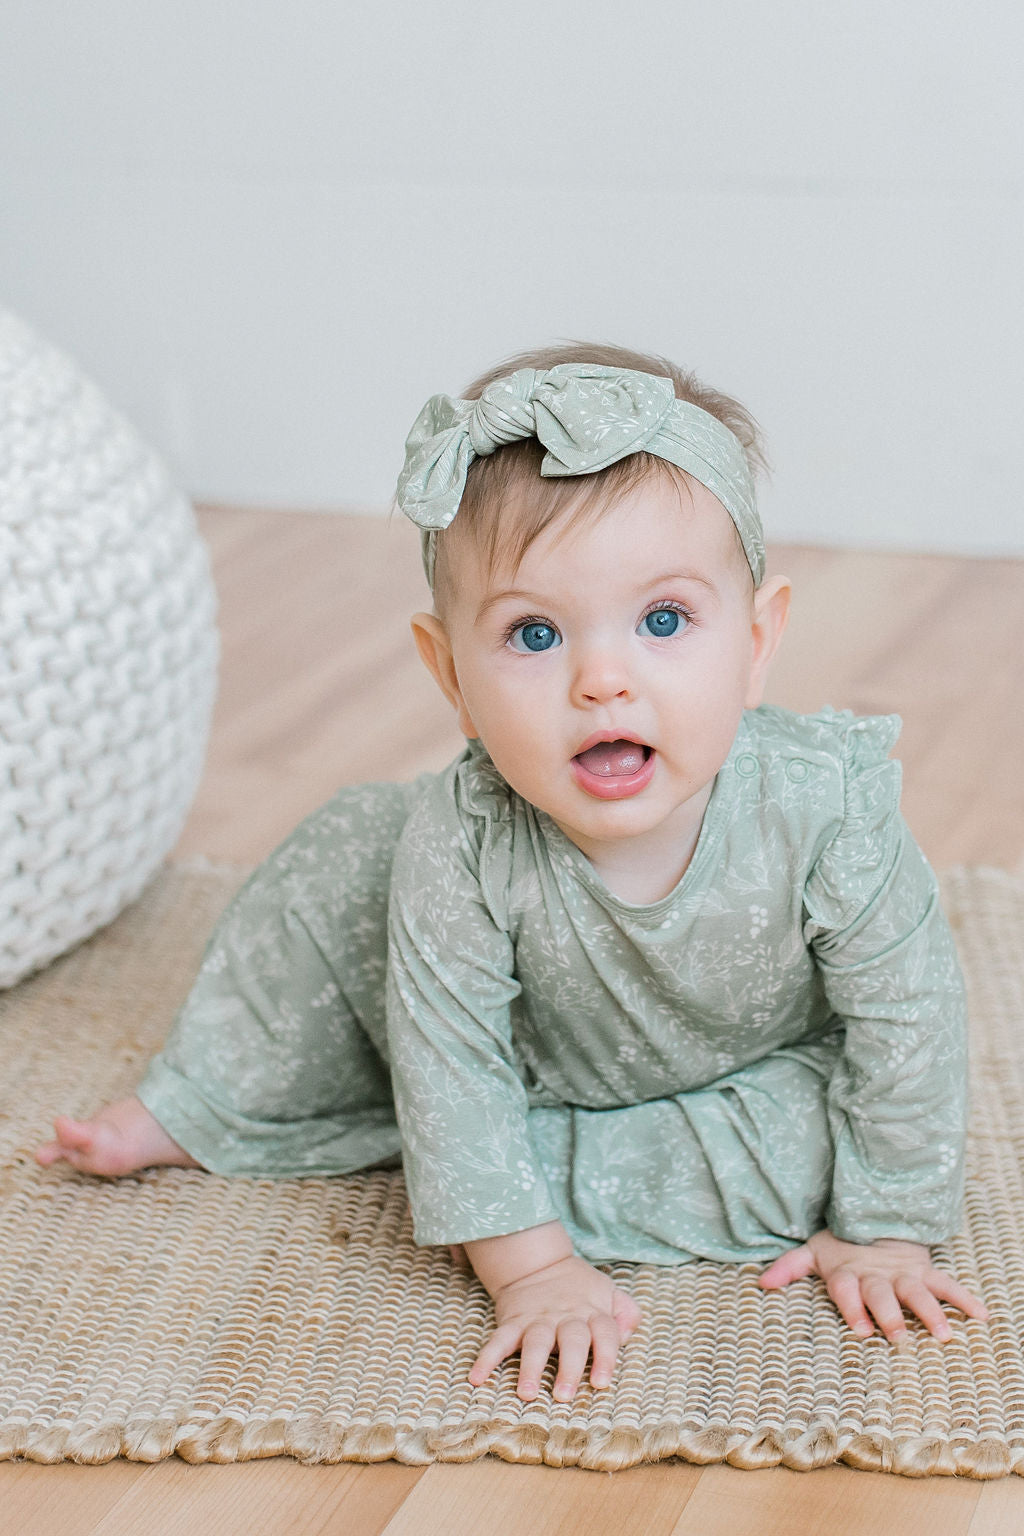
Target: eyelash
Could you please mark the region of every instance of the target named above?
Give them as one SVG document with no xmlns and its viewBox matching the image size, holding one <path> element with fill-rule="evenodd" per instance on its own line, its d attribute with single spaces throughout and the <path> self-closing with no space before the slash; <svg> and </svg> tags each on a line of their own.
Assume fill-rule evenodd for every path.
<svg viewBox="0 0 1024 1536">
<path fill-rule="evenodd" d="M 686 620 L 688 625 L 694 625 L 695 621 L 692 611 L 683 604 L 675 600 L 660 600 L 651 603 L 640 615 L 637 622 L 639 626 L 649 614 L 667 609 L 680 613 Z M 542 624 L 550 627 L 560 634 L 559 628 L 544 616 L 534 614 L 516 618 L 505 629 L 502 636 L 502 643 L 507 646 L 517 631 L 530 624 Z"/>
<path fill-rule="evenodd" d="M 652 613 L 664 610 L 670 610 L 678 613 L 686 619 L 689 626 L 695 623 L 693 614 L 685 605 L 675 600 L 658 600 L 649 605 L 640 616 L 638 625 Z"/>
<path fill-rule="evenodd" d="M 508 645 L 516 632 L 528 625 L 532 624 L 545 625 L 560 633 L 550 620 L 540 615 L 527 615 L 514 620 L 506 627 L 502 637 L 503 644 Z"/>
</svg>

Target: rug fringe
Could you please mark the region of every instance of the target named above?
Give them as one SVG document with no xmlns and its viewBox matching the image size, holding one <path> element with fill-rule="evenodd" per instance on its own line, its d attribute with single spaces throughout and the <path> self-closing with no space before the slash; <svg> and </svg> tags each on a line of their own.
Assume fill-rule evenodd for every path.
<svg viewBox="0 0 1024 1536">
<path fill-rule="evenodd" d="M 108 1423 L 77 1432 L 67 1425 L 45 1427 L 7 1423 L 0 1434 L 0 1461 L 28 1461 L 50 1465 L 66 1461 L 98 1466 L 119 1458 L 152 1464 L 175 1454 L 188 1463 L 233 1463 L 289 1455 L 306 1465 L 394 1461 L 417 1467 L 437 1462 L 466 1463 L 489 1455 L 510 1462 L 611 1472 L 673 1458 L 699 1466 L 725 1462 L 745 1470 L 783 1465 L 801 1472 L 842 1462 L 859 1470 L 892 1472 L 909 1477 L 957 1476 L 987 1481 L 1013 1474 L 1024 1477 L 1024 1446 L 991 1436 L 975 1441 L 944 1441 L 940 1436 L 905 1436 L 892 1440 L 877 1431 L 841 1438 L 834 1428 L 820 1426 L 788 1439 L 775 1427 L 740 1435 L 721 1424 L 683 1431 L 668 1422 L 653 1429 L 590 1429 L 577 1425 L 546 1426 L 536 1422 L 481 1422 L 467 1426 L 399 1429 L 387 1424 L 344 1425 L 305 1418 L 243 1421 L 223 1414 L 205 1425 L 177 1426 L 168 1419 L 120 1426 Z"/>
<path fill-rule="evenodd" d="M 841 1459 L 848 1464 L 860 1470 L 875 1471 L 892 1471 L 894 1464 L 894 1448 L 890 1438 L 877 1432 L 863 1432 L 852 1436 L 841 1453 Z"/>
<path fill-rule="evenodd" d="M 839 1437 L 836 1429 L 830 1426 L 819 1426 L 804 1432 L 786 1443 L 781 1463 L 794 1470 L 805 1471 L 829 1465 L 836 1461 L 839 1453 Z"/>
</svg>

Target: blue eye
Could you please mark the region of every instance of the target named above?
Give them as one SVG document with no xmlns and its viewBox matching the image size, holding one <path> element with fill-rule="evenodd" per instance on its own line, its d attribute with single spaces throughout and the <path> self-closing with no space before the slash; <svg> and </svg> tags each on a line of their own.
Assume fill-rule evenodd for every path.
<svg viewBox="0 0 1024 1536">
<path fill-rule="evenodd" d="M 543 652 L 553 648 L 561 643 L 561 638 L 554 627 L 544 622 L 532 621 L 515 627 L 509 638 L 511 648 L 521 653 L 534 653 Z"/>
<path fill-rule="evenodd" d="M 674 635 L 687 620 L 685 615 L 673 608 L 663 607 L 654 610 L 645 615 L 641 622 L 641 630 L 654 637 L 665 638 Z"/>
</svg>

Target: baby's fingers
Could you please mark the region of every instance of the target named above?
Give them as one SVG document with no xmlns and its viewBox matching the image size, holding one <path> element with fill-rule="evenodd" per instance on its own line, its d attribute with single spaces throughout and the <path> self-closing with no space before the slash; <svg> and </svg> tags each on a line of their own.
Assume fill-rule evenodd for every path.
<svg viewBox="0 0 1024 1536">
<path fill-rule="evenodd" d="M 499 1327 L 480 1353 L 471 1368 L 468 1379 L 472 1386 L 481 1385 L 501 1362 L 519 1349 L 521 1357 L 517 1386 L 518 1395 L 527 1400 L 537 1396 L 541 1376 L 555 1345 L 555 1329 L 549 1324 L 536 1322 L 523 1329 L 522 1323 L 509 1323 Z"/>
<path fill-rule="evenodd" d="M 497 1329 L 480 1352 L 470 1370 L 468 1379 L 473 1386 L 482 1384 L 499 1364 L 519 1348 L 522 1330 L 516 1324 L 508 1323 Z"/>
<path fill-rule="evenodd" d="M 614 1319 L 598 1316 L 591 1320 L 591 1328 L 593 1339 L 593 1361 L 590 1377 L 591 1384 L 596 1388 L 607 1387 L 611 1382 L 620 1345 L 630 1334 L 623 1330 L 621 1316 Z"/>
<path fill-rule="evenodd" d="M 539 1392 L 540 1378 L 555 1347 L 556 1334 L 554 1327 L 549 1323 L 537 1321 L 528 1327 L 522 1337 L 520 1369 L 517 1384 L 517 1395 L 525 1400 L 532 1400 Z M 584 1349 L 583 1360 L 568 1395 L 572 1397 L 586 1358 L 586 1349 Z M 564 1379 L 571 1379 L 571 1371 Z M 560 1380 L 563 1374 L 560 1370 Z"/>
<path fill-rule="evenodd" d="M 902 1282 L 897 1279 L 896 1286 L 901 1301 L 906 1308 L 923 1322 L 933 1336 L 943 1342 L 948 1341 L 953 1335 L 947 1319 L 937 1299 L 923 1279 L 908 1278 Z"/>
<path fill-rule="evenodd" d="M 864 1302 L 885 1336 L 891 1342 L 902 1339 L 908 1332 L 903 1306 L 903 1299 L 908 1289 L 914 1296 L 918 1294 L 919 1281 L 915 1277 L 899 1275 L 893 1278 L 886 1276 L 867 1276 L 861 1280 L 861 1291 Z"/>
<path fill-rule="evenodd" d="M 860 1278 L 853 1271 L 839 1269 L 828 1279 L 826 1288 L 841 1314 L 855 1334 L 866 1338 L 874 1332 L 874 1326 L 867 1313 L 862 1295 Z"/>
<path fill-rule="evenodd" d="M 808 1244 L 803 1244 L 786 1251 L 767 1268 L 759 1277 L 759 1284 L 766 1289 L 783 1287 L 793 1281 L 807 1276 L 815 1271 L 816 1263 L 814 1253 Z"/>
<path fill-rule="evenodd" d="M 980 1299 L 942 1270 L 931 1270 L 925 1279 L 928 1287 L 935 1296 L 956 1306 L 968 1316 L 987 1321 L 989 1315 L 988 1310 Z"/>
<path fill-rule="evenodd" d="M 612 1314 L 622 1343 L 628 1340 L 639 1325 L 642 1319 L 642 1314 L 639 1307 L 630 1295 L 618 1288 L 614 1288 L 612 1296 Z"/>
<path fill-rule="evenodd" d="M 559 1354 L 558 1370 L 552 1393 L 555 1400 L 568 1401 L 574 1396 L 584 1373 L 591 1346 L 591 1326 L 580 1318 L 572 1318 L 560 1324 L 557 1331 L 557 1343 Z"/>
</svg>

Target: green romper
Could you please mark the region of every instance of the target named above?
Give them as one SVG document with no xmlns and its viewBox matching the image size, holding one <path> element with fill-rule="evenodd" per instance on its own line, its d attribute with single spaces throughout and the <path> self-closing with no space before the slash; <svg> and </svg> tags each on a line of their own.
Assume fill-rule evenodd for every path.
<svg viewBox="0 0 1024 1536">
<path fill-rule="evenodd" d="M 445 772 L 410 783 L 345 787 L 310 817 L 257 869 L 222 917 L 163 1052 L 152 1061 L 138 1094 L 168 1132 L 206 1168 L 224 1174 L 279 1177 L 342 1174 L 402 1157 L 419 1244 L 457 1243 L 560 1219 L 583 1257 L 673 1264 L 695 1258 L 765 1262 L 827 1224 L 838 1237 L 863 1244 L 881 1235 L 932 1243 L 956 1232 L 961 1218 L 966 1109 L 966 1014 L 962 979 L 932 873 L 899 816 L 900 765 L 888 759 L 900 720 L 825 711 L 805 717 L 767 706 L 748 712 L 715 783 L 691 865 L 671 894 L 647 906 L 618 900 L 552 820 L 511 791 L 476 741 Z"/>
</svg>

